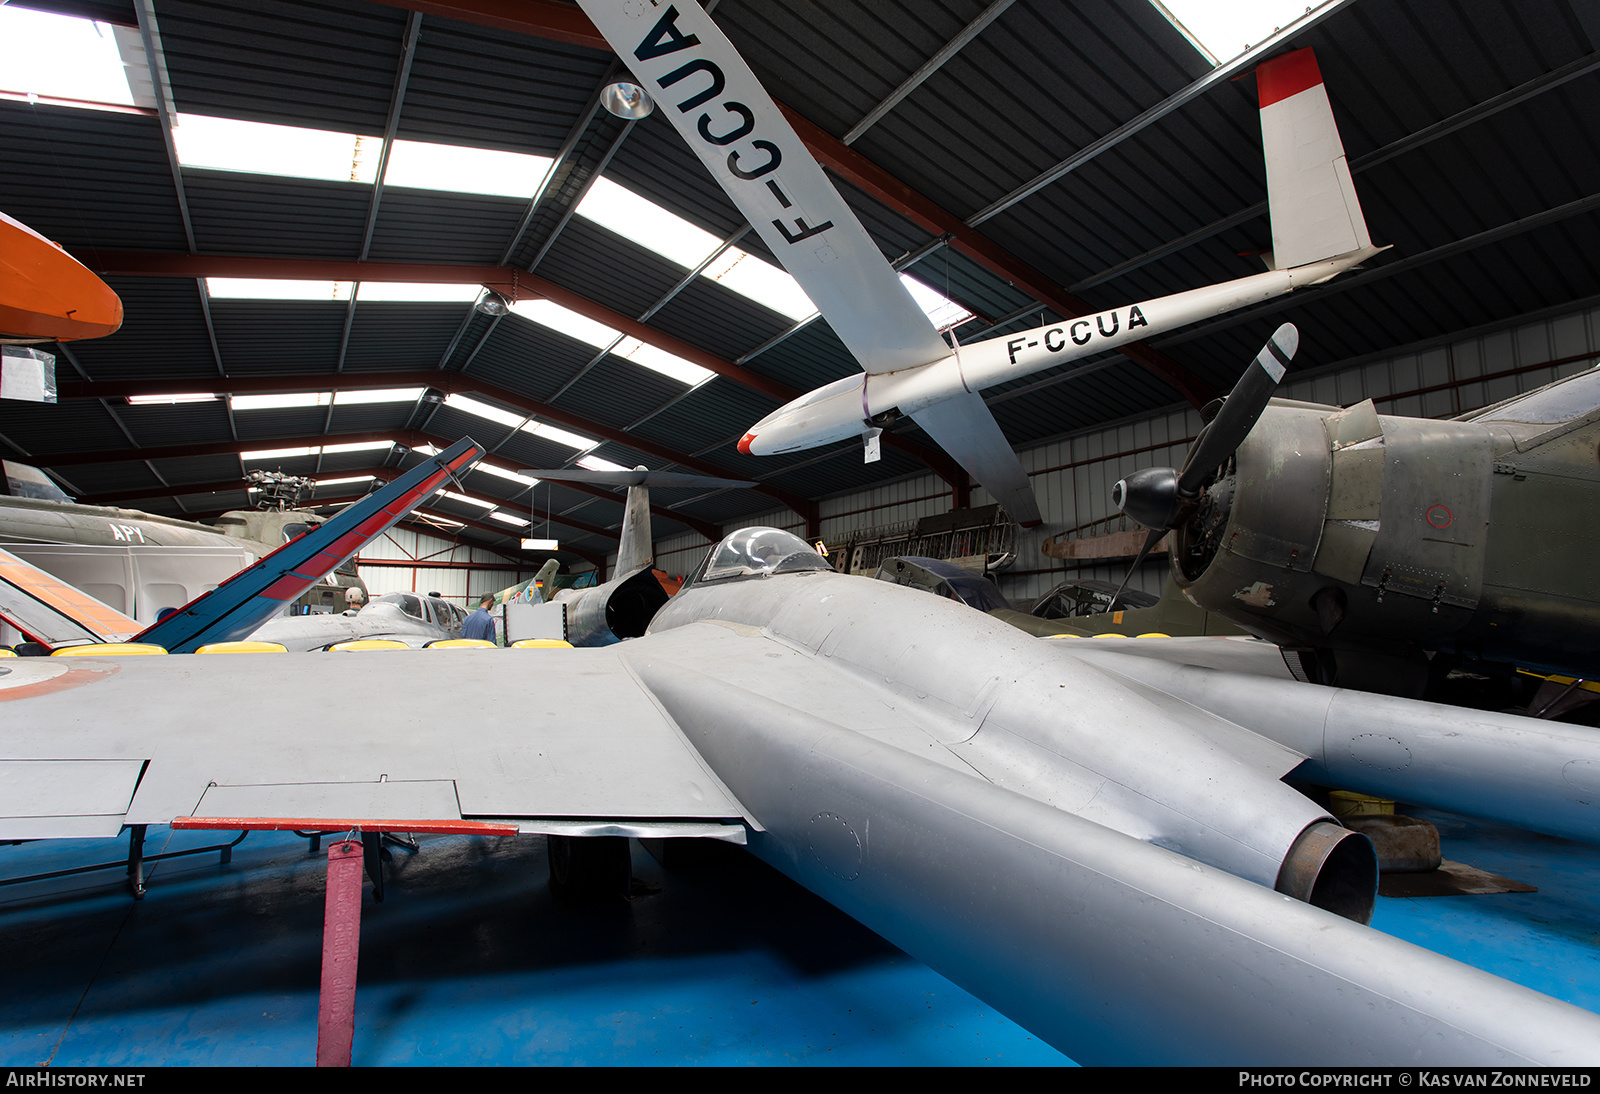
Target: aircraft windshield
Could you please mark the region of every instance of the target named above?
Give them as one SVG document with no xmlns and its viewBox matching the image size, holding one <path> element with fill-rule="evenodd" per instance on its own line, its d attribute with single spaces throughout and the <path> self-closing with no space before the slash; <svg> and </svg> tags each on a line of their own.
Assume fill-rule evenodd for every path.
<svg viewBox="0 0 1600 1094">
<path fill-rule="evenodd" d="M 1496 408 L 1491 408 L 1473 419 L 1480 422 L 1503 421 L 1537 424 L 1563 422 L 1591 412 L 1600 406 L 1600 368 L 1591 368 L 1560 382 L 1544 387 Z"/>
<path fill-rule="evenodd" d="M 793 534 L 773 528 L 751 527 L 736 531 L 723 540 L 712 553 L 700 581 L 714 581 L 740 577 L 807 571 L 831 571 L 829 564 L 812 546 Z"/>
</svg>

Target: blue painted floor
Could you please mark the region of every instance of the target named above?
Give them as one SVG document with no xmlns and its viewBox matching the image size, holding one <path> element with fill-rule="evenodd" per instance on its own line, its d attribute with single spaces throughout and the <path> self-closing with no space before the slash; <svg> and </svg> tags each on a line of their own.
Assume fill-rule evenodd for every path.
<svg viewBox="0 0 1600 1094">
<path fill-rule="evenodd" d="M 396 850 L 385 904 L 364 903 L 354 1057 L 357 1064 L 1031 1064 L 1071 1062 L 976 999 L 736 848 L 716 845 L 668 873 L 635 845 L 634 872 L 662 890 L 611 910 L 570 909 L 549 895 L 543 839 L 424 838 L 420 855 Z M 209 855 L 161 862 L 151 869 L 147 899 L 133 903 L 115 871 L 0 889 L 0 926 L 7 956 L 0 970 L 0 1061 L 7 1065 L 310 1064 L 314 1058 L 325 859 L 294 836 L 257 833 L 237 848 L 230 866 Z M 1539 886 L 1538 894 L 1380 900 L 1374 926 L 1592 1010 L 1600 1010 L 1600 849 L 1439 814 L 1420 813 L 1441 827 L 1447 857 Z M 0 877 L 122 857 L 127 845 L 121 839 L 0 847 Z M 213 841 L 152 828 L 147 852 Z"/>
</svg>

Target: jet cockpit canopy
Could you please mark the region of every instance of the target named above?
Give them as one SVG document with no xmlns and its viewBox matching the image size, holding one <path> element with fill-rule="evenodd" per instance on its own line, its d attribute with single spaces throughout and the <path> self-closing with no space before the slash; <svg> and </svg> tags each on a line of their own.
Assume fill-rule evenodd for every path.
<svg viewBox="0 0 1600 1094">
<path fill-rule="evenodd" d="M 706 582 L 807 571 L 831 571 L 832 567 L 811 545 L 792 533 L 768 527 L 748 527 L 733 532 L 712 550 L 698 580 Z"/>
</svg>

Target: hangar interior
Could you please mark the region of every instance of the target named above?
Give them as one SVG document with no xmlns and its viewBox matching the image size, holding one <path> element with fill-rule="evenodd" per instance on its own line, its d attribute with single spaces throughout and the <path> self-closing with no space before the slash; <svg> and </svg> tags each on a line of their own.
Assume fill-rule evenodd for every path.
<svg viewBox="0 0 1600 1094">
<path fill-rule="evenodd" d="M 752 480 L 745 489 L 658 488 L 651 493 L 656 566 L 681 575 L 731 529 L 767 523 L 834 546 L 993 500 L 908 417 L 884 430 L 882 459 L 866 463 L 858 440 L 782 456 L 747 456 L 735 446 L 749 425 L 803 393 L 860 368 L 659 111 L 639 121 L 612 116 L 600 96 L 625 68 L 574 4 L 548 0 L 11 0 L 12 8 L 90 20 L 129 75 L 126 99 L 8 87 L 0 73 L 0 207 L 103 274 L 127 308 L 116 335 L 57 346 L 57 404 L 0 403 L 0 452 L 46 469 L 77 499 L 201 521 L 249 505 L 245 473 L 268 468 L 317 479 L 316 503 L 338 506 L 468 434 L 490 448 L 490 458 L 360 560 L 373 591 L 439 589 L 460 600 L 532 575 L 550 551 L 520 549 L 523 538 L 558 538 L 565 571 L 612 570 L 624 508 L 620 491 L 534 479 L 537 468 L 647 468 Z M 1600 346 L 1600 8 L 1575 0 L 1325 0 L 1239 56 L 1211 56 L 1157 5 L 1138 0 L 806 0 L 710 0 L 709 9 L 936 324 L 965 344 L 1257 272 L 1271 243 L 1253 66 L 1290 49 L 1315 49 L 1373 240 L 1393 248 L 1338 279 L 987 390 L 983 397 L 1029 473 L 1044 523 L 1015 531 L 1014 558 L 995 578 L 1012 601 L 1031 600 L 1068 575 L 1120 581 L 1127 562 L 1067 566 L 1040 550 L 1046 538 L 1133 528 L 1111 505 L 1111 485 L 1137 468 L 1183 463 L 1210 400 L 1229 390 L 1277 323 L 1296 323 L 1302 344 L 1279 395 L 1341 406 L 1373 398 L 1382 413 L 1447 419 L 1594 366 Z M 1563 951 L 1556 940 L 1594 899 L 1592 860 L 1540 876 L 1567 908 L 1543 935 L 1529 903 L 1492 928 L 1392 911 L 1387 928 L 1421 940 L 1481 930 L 1458 954 L 1514 978 L 1532 964 L 1541 989 L 1600 1010 L 1600 957 L 1590 941 Z M 910 977 L 893 990 L 950 999 L 947 982 L 912 962 L 908 973 L 853 934 L 843 944 L 859 962 L 794 955 L 737 969 L 714 1001 L 673 999 L 650 1019 L 761 989 L 855 996 L 863 970 Z M 981 1002 L 965 996 L 947 1018 L 972 1036 L 968 1055 L 903 1045 L 850 1060 L 982 1062 L 991 1037 L 1011 1060 L 1043 1061 L 1020 1026 L 996 1032 Z M 630 1061 L 581 1036 L 519 1055 L 507 1030 L 467 1059 Z M 825 1059 L 767 1032 L 752 1045 L 697 1041 L 697 1061 Z M 105 1013 L 151 1015 L 143 1034 L 164 1038 L 170 1001 L 131 990 Z M 61 1030 L 13 1015 L 10 1063 L 43 1059 L 24 1043 Z M 707 980 L 720 971 L 701 954 L 654 950 L 629 976 L 693 958 Z M 575 979 L 565 989 L 593 995 L 596 1025 L 620 984 Z M 192 1060 L 237 1060 L 238 1044 L 210 1031 Z M 651 923 L 652 943 L 705 909 L 692 903 Z M 99 931 L 121 913 L 82 896 L 83 922 Z M 1166 567 L 1152 560 L 1133 584 L 1158 593 Z M 202 975 L 175 998 L 192 1001 L 223 989 Z M 62 933 L 42 917 L 27 929 L 49 942 Z M 384 976 L 409 984 L 403 952 Z M 371 1061 L 423 1062 L 389 1047 Z M 82 1060 L 148 1059 L 84 1049 Z M 677 1042 L 639 1029 L 651 1052 Z M 205 902 L 238 912 L 236 892 Z M 875 1026 L 846 1033 L 865 1047 Z"/>
<path fill-rule="evenodd" d="M 429 447 L 470 432 L 496 450 L 461 495 L 433 506 L 461 539 L 515 555 L 523 513 L 546 515 L 573 568 L 591 568 L 613 552 L 621 498 L 546 483 L 530 494 L 516 470 L 571 465 L 679 468 L 755 480 L 750 490 L 660 492 L 654 533 L 681 573 L 694 545 L 761 518 L 834 537 L 988 500 L 908 419 L 891 429 L 881 462 L 863 464 L 859 443 L 777 457 L 742 456 L 732 443 L 785 398 L 856 370 L 841 342 L 792 295 L 757 237 L 659 114 L 627 123 L 598 107 L 616 59 L 558 3 L 523 5 L 513 20 L 470 5 L 61 3 L 36 5 L 106 19 L 136 61 L 147 31 L 164 73 L 160 90 L 134 79 L 133 103 L 114 113 L 10 96 L 0 107 L 11 164 L 3 195 L 8 212 L 104 270 L 127 307 L 122 331 L 62 353 L 58 406 L 0 409 L 0 432 L 14 456 L 49 468 L 81 499 L 199 518 L 245 504 L 241 470 L 266 465 L 324 480 L 317 499 L 335 500 Z M 1045 529 L 1024 535 L 1004 593 L 1022 599 L 1048 577 L 1037 539 L 1110 514 L 1103 482 L 1168 454 L 1149 445 L 1194 435 L 1172 412 L 1226 391 L 1276 322 L 1295 321 L 1304 345 L 1288 383 L 1339 373 L 1338 395 L 1443 397 L 1465 410 L 1490 390 L 1445 386 L 1489 373 L 1500 391 L 1533 386 L 1595 346 L 1573 328 L 1600 287 L 1594 266 L 1593 11 L 1583 4 L 1327 4 L 1249 53 L 1215 66 L 1157 10 L 1142 4 L 984 5 L 728 5 L 718 22 L 787 110 L 885 255 L 924 289 L 972 316 L 953 329 L 964 342 L 1257 271 L 1268 236 L 1251 66 L 1291 46 L 1315 48 L 1374 240 L 1394 247 L 1348 277 L 986 392 L 987 403 L 1034 477 Z M 520 273 L 512 315 L 485 316 L 448 267 L 491 264 Z M 290 132 L 232 127 L 239 122 L 317 130 L 355 143 L 320 160 Z M 447 166 L 438 145 L 511 154 Z M 129 402 L 130 397 L 214 395 L 196 403 Z"/>
</svg>

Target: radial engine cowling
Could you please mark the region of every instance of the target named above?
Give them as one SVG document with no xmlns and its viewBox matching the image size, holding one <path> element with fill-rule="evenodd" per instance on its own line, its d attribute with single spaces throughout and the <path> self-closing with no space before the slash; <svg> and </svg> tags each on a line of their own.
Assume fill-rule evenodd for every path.
<svg viewBox="0 0 1600 1094">
<path fill-rule="evenodd" d="M 1173 570 L 1180 587 L 1195 604 L 1226 617 L 1258 635 L 1288 645 L 1300 644 L 1299 612 L 1317 589 L 1318 578 L 1311 573 L 1322 535 L 1330 487 L 1331 457 L 1323 422 L 1326 414 L 1310 408 L 1271 406 L 1265 410 L 1224 474 L 1206 488 L 1190 518 L 1173 532 Z"/>
</svg>

